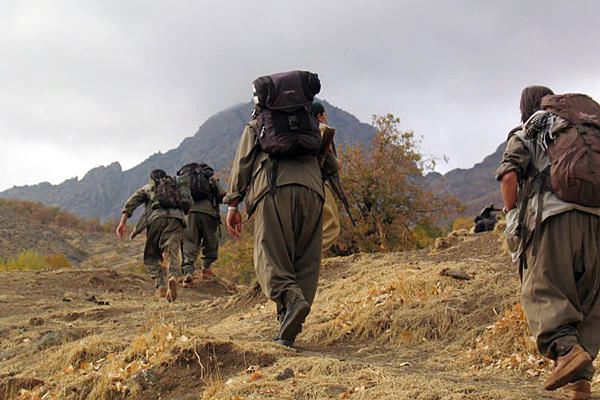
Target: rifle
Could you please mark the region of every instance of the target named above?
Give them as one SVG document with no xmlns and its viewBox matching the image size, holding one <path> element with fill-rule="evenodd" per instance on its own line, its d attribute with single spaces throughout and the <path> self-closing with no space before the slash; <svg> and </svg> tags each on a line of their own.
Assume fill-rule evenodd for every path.
<svg viewBox="0 0 600 400">
<path fill-rule="evenodd" d="M 318 161 L 323 173 L 325 176 L 325 180 L 330 182 L 332 190 L 337 197 L 339 198 L 346 210 L 353 226 L 356 226 L 356 222 L 353 217 L 350 210 L 350 206 L 341 184 L 337 170 L 337 158 L 333 157 L 336 164 L 334 170 L 328 170 L 331 168 L 323 168 L 330 153 L 336 154 L 333 140 L 336 131 L 335 128 L 325 124 L 322 136 L 321 148 L 318 155 Z"/>
<path fill-rule="evenodd" d="M 354 227 L 356 227 L 356 222 L 351 213 L 349 203 L 345 194 L 338 175 L 334 176 L 336 177 L 331 177 L 327 180 L 331 183 L 331 188 L 334 193 L 340 200 L 345 208 L 348 215 Z"/>
<path fill-rule="evenodd" d="M 212 196 L 211 202 L 214 210 L 217 217 L 218 224 L 219 238 L 222 239 L 222 228 L 221 230 L 222 221 L 219 204 L 219 200 L 218 198 L 219 196 L 217 188 L 217 184 L 214 178 L 215 177 L 211 177 L 210 184 L 211 182 L 211 188 Z"/>
<path fill-rule="evenodd" d="M 322 136 L 321 148 L 318 155 L 318 159 L 320 167 L 323 167 L 326 158 L 329 153 L 332 149 L 333 145 L 333 140 L 335 133 L 335 129 L 326 124 Z"/>
</svg>

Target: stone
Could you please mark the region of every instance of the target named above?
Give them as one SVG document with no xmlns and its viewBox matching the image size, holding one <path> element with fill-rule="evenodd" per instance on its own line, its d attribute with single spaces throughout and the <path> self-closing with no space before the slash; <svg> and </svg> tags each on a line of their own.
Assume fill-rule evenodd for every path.
<svg viewBox="0 0 600 400">
<path fill-rule="evenodd" d="M 152 369 L 147 369 L 149 370 L 144 370 L 134 375 L 131 379 L 134 383 L 138 385 L 144 390 L 148 389 L 150 387 L 155 385 L 158 381 L 159 377 Z"/>
<path fill-rule="evenodd" d="M 0 354 L 0 361 L 4 361 L 12 358 L 18 354 L 19 352 L 20 351 L 16 348 L 11 348 L 13 349 L 10 349 L 1 353 Z"/>
<path fill-rule="evenodd" d="M 42 325 L 45 323 L 44 319 L 40 317 L 32 317 L 31 319 L 30 317 L 29 324 L 32 325 L 37 326 Z"/>
<path fill-rule="evenodd" d="M 276 377 L 276 380 L 280 381 L 285 380 L 291 378 L 295 376 L 294 371 L 290 368 L 286 368 L 283 372 Z"/>
<path fill-rule="evenodd" d="M 84 337 L 89 333 L 85 330 L 80 328 L 73 328 L 71 329 L 67 329 L 63 331 L 52 331 L 48 332 L 41 337 L 38 342 L 38 347 L 40 350 L 55 346 L 60 345 L 66 342 L 82 339 Z"/>
<path fill-rule="evenodd" d="M 45 349 L 61 344 L 65 338 L 61 332 L 50 331 L 43 335 L 40 339 L 38 343 L 38 349 Z"/>
<path fill-rule="evenodd" d="M 459 269 L 453 269 L 445 268 L 440 272 L 440 276 L 446 276 L 451 277 L 455 279 L 462 280 L 470 280 L 471 278 L 468 274 L 468 273 L 463 270 Z"/>
</svg>

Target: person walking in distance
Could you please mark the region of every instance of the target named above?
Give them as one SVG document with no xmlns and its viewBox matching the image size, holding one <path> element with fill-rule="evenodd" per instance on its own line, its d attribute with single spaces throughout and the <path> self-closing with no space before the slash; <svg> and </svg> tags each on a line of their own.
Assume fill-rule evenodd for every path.
<svg viewBox="0 0 600 400">
<path fill-rule="evenodd" d="M 180 250 L 185 224 L 185 217 L 193 202 L 189 187 L 181 184 L 160 169 L 156 169 L 151 172 L 149 183 L 135 191 L 126 202 L 122 212 L 122 217 L 117 228 L 117 234 L 120 239 L 124 237 L 127 220 L 132 216 L 135 209 L 143 204 L 145 208 L 144 213 L 136 225 L 131 237 L 132 239 L 141 232 L 146 231 L 146 242 L 143 259 L 149 273 L 154 281 L 156 289 L 155 294 L 160 297 L 165 297 L 171 302 L 177 298 L 177 281 L 176 277 L 180 275 Z M 164 260 L 166 254 L 168 273 L 168 281 L 165 271 L 161 264 Z"/>
<path fill-rule="evenodd" d="M 219 205 L 225 195 L 225 191 L 219 181 L 215 178 L 213 168 L 203 163 L 190 163 L 182 167 L 177 173 L 178 177 L 189 185 L 194 203 L 188 216 L 187 226 L 184 232 L 182 250 L 182 271 L 184 275 L 183 282 L 183 287 L 191 287 L 193 283 L 193 276 L 195 269 L 195 264 L 201 250 L 202 252 L 202 263 L 201 278 L 206 279 L 213 278 L 214 275 L 209 266 L 217 260 L 218 256 L 219 243 L 217 235 L 221 222 Z"/>
</svg>

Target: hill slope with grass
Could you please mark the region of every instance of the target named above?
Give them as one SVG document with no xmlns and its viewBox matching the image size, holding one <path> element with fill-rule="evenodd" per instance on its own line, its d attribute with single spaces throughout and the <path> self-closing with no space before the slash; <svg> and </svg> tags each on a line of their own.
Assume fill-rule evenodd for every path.
<svg viewBox="0 0 600 400">
<path fill-rule="evenodd" d="M 130 244 L 116 238 L 114 232 L 117 223 L 99 224 L 98 220 L 88 220 L 80 218 L 54 207 L 48 207 L 38 203 L 14 200 L 0 199 L 0 269 L 44 269 L 49 267 L 70 265 L 76 267 L 113 265 L 117 262 L 128 265 L 140 264 L 144 238 L 138 238 Z"/>
<path fill-rule="evenodd" d="M 235 286 L 223 280 L 200 281 L 171 304 L 151 296 L 153 288 L 147 276 L 110 269 L 44 272 L 36 275 L 26 272 L 2 272 L 4 285 L 0 300 L 0 399 L 247 399 L 419 399 L 423 400 L 494 399 L 559 399 L 559 394 L 544 392 L 540 386 L 549 364 L 536 353 L 518 299 L 519 280 L 498 232 L 470 235 L 465 230 L 438 240 L 434 249 L 392 254 L 366 254 L 324 260 L 317 297 L 295 349 L 282 348 L 271 341 L 276 334 L 275 307 L 254 287 Z"/>
</svg>

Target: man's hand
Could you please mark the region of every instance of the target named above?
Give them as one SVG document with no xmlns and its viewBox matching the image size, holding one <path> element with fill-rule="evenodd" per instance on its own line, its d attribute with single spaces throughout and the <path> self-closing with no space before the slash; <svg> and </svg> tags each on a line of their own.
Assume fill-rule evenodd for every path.
<svg viewBox="0 0 600 400">
<path fill-rule="evenodd" d="M 510 171 L 503 176 L 502 175 L 501 184 L 501 191 L 504 204 L 504 207 L 507 212 L 516 207 L 517 200 L 518 184 L 518 174 L 514 171 Z"/>
<path fill-rule="evenodd" d="M 117 236 L 121 239 L 124 237 L 125 233 L 126 224 L 127 220 L 128 219 L 126 214 L 122 214 L 122 217 L 118 226 L 116 230 Z"/>
<path fill-rule="evenodd" d="M 237 210 L 229 209 L 227 216 L 227 224 L 228 230 L 234 237 L 239 238 L 241 234 L 242 230 L 242 218 L 240 212 Z"/>
</svg>

